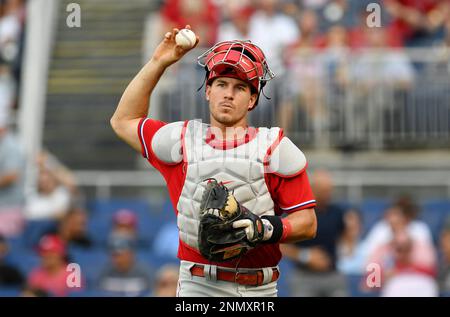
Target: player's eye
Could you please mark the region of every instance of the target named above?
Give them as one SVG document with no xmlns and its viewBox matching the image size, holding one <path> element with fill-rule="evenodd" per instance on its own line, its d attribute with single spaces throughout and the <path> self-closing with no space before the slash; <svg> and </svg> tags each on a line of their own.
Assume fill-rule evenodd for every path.
<svg viewBox="0 0 450 317">
<path fill-rule="evenodd" d="M 242 86 L 238 86 L 238 90 L 241 91 L 245 91 L 246 89 L 246 87 Z"/>
</svg>

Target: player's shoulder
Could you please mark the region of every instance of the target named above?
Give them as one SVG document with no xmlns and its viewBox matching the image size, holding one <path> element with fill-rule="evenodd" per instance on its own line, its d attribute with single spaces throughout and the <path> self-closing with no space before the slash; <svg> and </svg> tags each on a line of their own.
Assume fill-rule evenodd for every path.
<svg viewBox="0 0 450 317">
<path fill-rule="evenodd" d="M 272 145 L 272 147 L 269 158 L 269 171 L 283 177 L 293 177 L 303 172 L 307 166 L 307 160 L 302 150 L 286 136 L 281 128 L 269 128 L 273 131 L 271 134 L 277 133 L 278 137 Z"/>
<path fill-rule="evenodd" d="M 157 130 L 152 140 L 151 145 L 153 152 L 160 161 L 167 163 L 178 163 L 182 161 L 181 142 L 181 138 L 182 132 L 185 122 L 183 121 L 178 121 L 176 122 L 168 123 Z"/>
</svg>

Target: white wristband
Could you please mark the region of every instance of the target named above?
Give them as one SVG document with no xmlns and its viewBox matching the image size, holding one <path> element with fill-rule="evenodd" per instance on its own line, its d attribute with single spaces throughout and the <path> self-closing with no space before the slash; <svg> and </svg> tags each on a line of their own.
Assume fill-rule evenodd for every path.
<svg viewBox="0 0 450 317">
<path fill-rule="evenodd" d="M 268 240 L 272 237 L 273 231 L 273 226 L 269 220 L 267 219 L 262 219 L 262 222 L 264 226 L 264 232 L 263 241 L 267 241 Z"/>
</svg>

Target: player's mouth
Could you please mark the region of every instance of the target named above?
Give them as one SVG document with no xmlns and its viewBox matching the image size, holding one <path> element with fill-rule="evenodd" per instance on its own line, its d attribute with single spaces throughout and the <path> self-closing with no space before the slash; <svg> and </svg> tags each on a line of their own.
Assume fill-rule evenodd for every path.
<svg viewBox="0 0 450 317">
<path fill-rule="evenodd" d="M 233 109 L 234 108 L 232 104 L 228 102 L 222 102 L 218 104 L 220 105 L 218 106 L 225 108 Z"/>
</svg>

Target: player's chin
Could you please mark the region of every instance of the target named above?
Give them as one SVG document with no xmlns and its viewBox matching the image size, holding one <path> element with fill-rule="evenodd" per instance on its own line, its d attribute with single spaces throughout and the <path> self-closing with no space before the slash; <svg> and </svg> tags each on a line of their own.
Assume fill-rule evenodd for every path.
<svg viewBox="0 0 450 317">
<path fill-rule="evenodd" d="M 232 112 L 228 111 L 219 111 L 216 115 L 218 121 L 222 123 L 228 123 L 233 121 L 234 120 L 234 116 L 233 116 Z"/>
</svg>

